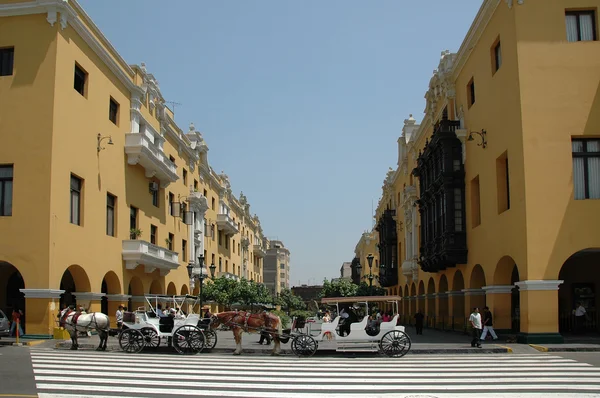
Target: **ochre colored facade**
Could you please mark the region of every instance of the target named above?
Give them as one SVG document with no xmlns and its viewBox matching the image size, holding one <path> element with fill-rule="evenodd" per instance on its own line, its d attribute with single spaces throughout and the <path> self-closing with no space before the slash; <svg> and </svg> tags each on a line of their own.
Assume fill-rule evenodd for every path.
<svg viewBox="0 0 600 398">
<path fill-rule="evenodd" d="M 186 266 L 193 263 L 195 275 L 200 272 L 198 256 L 204 255 L 204 266 L 215 264 L 216 276 L 243 277 L 263 283 L 263 257 L 268 246 L 257 216 L 250 213 L 250 207 L 244 195 L 234 196 L 227 175 L 215 172 L 207 161 L 208 148 L 201 134 L 191 124 L 188 131 L 182 131 L 173 120 L 173 114 L 166 106 L 156 79 L 143 64 L 129 67 L 77 3 L 56 0 L 39 3 L 24 1 L 0 1 L 0 56 L 5 61 L 0 78 L 0 202 L 3 206 L 0 219 L 0 309 L 24 309 L 26 335 L 51 337 L 60 306 L 77 302 L 92 311 L 103 311 L 113 317 L 119 303 L 134 308 L 145 304 L 144 294 L 198 294 L 199 285 L 190 281 Z"/>
<path fill-rule="evenodd" d="M 598 330 L 600 274 L 594 270 L 600 262 L 600 112 L 600 48 L 598 26 L 599 0 L 500 1 L 485 0 L 457 54 L 444 51 L 425 96 L 427 105 L 420 125 L 409 116 L 398 141 L 398 166 L 388 172 L 376 216 L 379 221 L 389 209 L 395 222 L 397 259 L 388 268 L 393 274 L 381 283 L 392 293 L 404 296 L 404 318 L 407 323 L 418 309 L 423 311 L 430 326 L 462 330 L 473 307 L 489 306 L 493 313 L 495 329 L 517 335 L 520 342 L 561 342 L 564 334 Z M 580 301 L 588 312 L 584 324 L 578 325 L 572 312 Z"/>
</svg>

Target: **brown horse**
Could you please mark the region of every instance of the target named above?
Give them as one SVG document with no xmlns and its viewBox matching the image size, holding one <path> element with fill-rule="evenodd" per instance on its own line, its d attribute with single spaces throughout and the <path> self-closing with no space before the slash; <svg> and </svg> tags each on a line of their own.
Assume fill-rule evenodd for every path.
<svg viewBox="0 0 600 398">
<path fill-rule="evenodd" d="M 242 311 L 230 311 L 216 314 L 211 317 L 210 327 L 214 329 L 221 325 L 229 327 L 233 332 L 236 344 L 236 349 L 232 355 L 240 355 L 242 350 L 242 332 L 253 333 L 259 333 L 262 331 L 269 333 L 274 341 L 274 347 L 271 355 L 280 355 L 280 339 L 282 332 L 282 327 L 281 320 L 278 316 L 265 312 L 258 314 Z"/>
</svg>

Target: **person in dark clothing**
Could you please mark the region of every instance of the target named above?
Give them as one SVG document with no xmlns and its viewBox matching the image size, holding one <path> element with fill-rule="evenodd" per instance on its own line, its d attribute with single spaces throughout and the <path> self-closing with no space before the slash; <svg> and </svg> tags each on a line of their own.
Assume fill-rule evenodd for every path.
<svg viewBox="0 0 600 398">
<path fill-rule="evenodd" d="M 488 306 L 484 307 L 483 322 L 483 332 L 481 336 L 481 340 L 485 341 L 488 332 L 492 335 L 493 339 L 497 341 L 498 337 L 495 332 L 493 326 L 493 319 L 492 314 Z"/>
<path fill-rule="evenodd" d="M 258 343 L 262 345 L 264 340 L 266 340 L 266 345 L 270 345 L 271 343 L 271 335 L 267 332 L 263 331 L 259 334 L 261 335 L 260 339 Z"/>
<path fill-rule="evenodd" d="M 420 309 L 414 316 L 415 320 L 416 332 L 417 335 L 421 335 L 423 334 L 423 330 L 424 316 Z"/>
</svg>

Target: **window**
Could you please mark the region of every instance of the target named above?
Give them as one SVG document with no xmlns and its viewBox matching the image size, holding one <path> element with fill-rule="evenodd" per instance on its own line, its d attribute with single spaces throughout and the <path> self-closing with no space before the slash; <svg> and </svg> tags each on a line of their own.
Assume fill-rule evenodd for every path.
<svg viewBox="0 0 600 398">
<path fill-rule="evenodd" d="M 181 249 L 183 261 L 187 261 L 187 242 L 186 240 L 182 240 L 182 247 Z"/>
<path fill-rule="evenodd" d="M 225 260 L 225 272 L 229 272 L 228 264 L 228 260 Z"/>
<path fill-rule="evenodd" d="M 11 216 L 12 214 L 13 181 L 13 165 L 0 165 L 0 216 Z"/>
<path fill-rule="evenodd" d="M 283 269 L 281 270 L 285 269 L 285 264 L 283 263 L 280 264 L 280 269 Z"/>
<path fill-rule="evenodd" d="M 592 41 L 596 40 L 596 25 L 595 20 L 596 18 L 594 10 L 589 10 L 585 11 L 566 11 L 566 25 L 567 41 L 571 42 L 584 41 Z"/>
<path fill-rule="evenodd" d="M 169 160 L 176 166 L 175 159 L 173 156 L 169 156 Z"/>
<path fill-rule="evenodd" d="M 213 254 L 215 253 L 211 254 L 211 265 L 214 265 L 215 263 L 215 254 Z"/>
<path fill-rule="evenodd" d="M 106 211 L 107 209 L 106 218 L 106 235 L 115 237 L 115 217 L 116 197 L 107 192 L 107 202 L 106 207 L 107 205 Z"/>
<path fill-rule="evenodd" d="M 459 188 L 454 188 L 454 215 L 455 231 L 463 231 L 463 216 L 462 214 L 463 210 L 462 206 L 463 202 L 462 193 L 463 191 Z"/>
<path fill-rule="evenodd" d="M 213 211 L 216 210 L 215 207 L 215 198 L 213 198 L 215 197 L 211 198 L 211 208 Z"/>
<path fill-rule="evenodd" d="M 134 230 L 138 229 L 138 210 L 136 207 L 130 206 L 130 230 Z M 134 235 L 136 234 L 131 233 L 131 237 L 129 238 L 134 239 L 138 237 Z"/>
<path fill-rule="evenodd" d="M 229 249 L 229 238 L 228 236 L 224 236 L 225 248 L 225 249 Z"/>
<path fill-rule="evenodd" d="M 221 246 L 222 244 L 222 231 L 218 231 L 218 245 Z"/>
<path fill-rule="evenodd" d="M 233 239 L 232 248 L 232 252 L 235 253 L 235 239 Z M 239 254 L 239 249 L 238 252 Z"/>
<path fill-rule="evenodd" d="M 150 243 L 156 245 L 158 231 L 157 233 L 157 226 L 153 225 L 151 225 L 150 238 Z"/>
<path fill-rule="evenodd" d="M 186 169 L 184 168 L 183 167 L 182 177 L 184 185 L 187 187 L 187 174 L 188 174 Z"/>
<path fill-rule="evenodd" d="M 467 86 L 467 95 L 468 107 L 471 107 L 475 102 L 475 87 L 473 78 L 472 77 Z"/>
<path fill-rule="evenodd" d="M 83 96 L 88 96 L 86 91 L 87 85 L 88 73 L 84 70 L 77 64 L 75 64 L 74 77 L 74 89 L 78 92 Z"/>
<path fill-rule="evenodd" d="M 600 139 L 572 139 L 573 170 L 574 196 L 576 200 L 587 199 L 600 199 Z"/>
<path fill-rule="evenodd" d="M 223 272 L 222 271 L 222 257 L 219 257 L 219 273 Z"/>
<path fill-rule="evenodd" d="M 0 49 L 0 76 L 10 76 L 13 74 L 14 58 L 14 46 L 9 48 L 4 48 Z"/>
<path fill-rule="evenodd" d="M 205 188 L 203 191 L 203 196 L 206 197 L 207 197 L 207 191 Z"/>
<path fill-rule="evenodd" d="M 471 190 L 470 194 L 471 198 L 471 224 L 472 228 L 473 228 L 481 224 L 480 194 L 480 186 L 479 175 L 471 181 Z"/>
<path fill-rule="evenodd" d="M 195 192 L 199 191 L 198 190 L 198 181 L 195 179 L 194 178 L 193 187 Z"/>
<path fill-rule="evenodd" d="M 159 207 L 159 190 L 158 188 L 156 189 L 152 189 L 151 192 L 152 198 L 152 202 L 153 206 L 158 207 Z"/>
<path fill-rule="evenodd" d="M 109 120 L 115 124 L 116 125 L 118 125 L 119 108 L 119 104 L 111 97 L 109 103 Z"/>
<path fill-rule="evenodd" d="M 502 64 L 502 57 L 501 44 L 499 39 L 497 39 L 492 47 L 492 74 L 496 74 L 494 73 L 499 70 Z"/>
<path fill-rule="evenodd" d="M 175 216 L 174 211 L 173 202 L 174 204 L 174 194 L 170 192 L 169 191 L 168 197 L 169 205 L 168 203 L 169 213 L 171 216 Z"/>
<path fill-rule="evenodd" d="M 71 174 L 70 185 L 70 222 L 76 225 L 81 225 L 81 195 L 83 180 Z"/>
<path fill-rule="evenodd" d="M 168 250 L 169 250 L 173 251 L 174 243 L 174 234 L 170 233 L 169 232 L 166 242 Z"/>
<path fill-rule="evenodd" d="M 213 241 L 215 241 L 215 226 L 213 223 L 211 226 L 211 236 Z"/>
<path fill-rule="evenodd" d="M 498 214 L 510 209 L 510 199 L 509 180 L 508 163 L 507 152 L 504 152 L 496 161 L 497 192 Z"/>
</svg>

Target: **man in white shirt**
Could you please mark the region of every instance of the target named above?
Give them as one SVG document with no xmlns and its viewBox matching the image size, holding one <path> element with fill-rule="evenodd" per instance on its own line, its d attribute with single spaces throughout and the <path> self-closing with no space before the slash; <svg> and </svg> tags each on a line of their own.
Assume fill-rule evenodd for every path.
<svg viewBox="0 0 600 398">
<path fill-rule="evenodd" d="M 471 346 L 481 348 L 480 339 L 481 332 L 482 326 L 481 316 L 477 307 L 475 307 L 472 312 L 469 319 L 472 327 L 472 336 L 473 338 L 471 342 Z"/>
<path fill-rule="evenodd" d="M 118 309 L 116 312 L 116 320 L 117 328 L 120 329 L 122 328 L 123 322 L 123 305 L 119 305 Z"/>
</svg>

